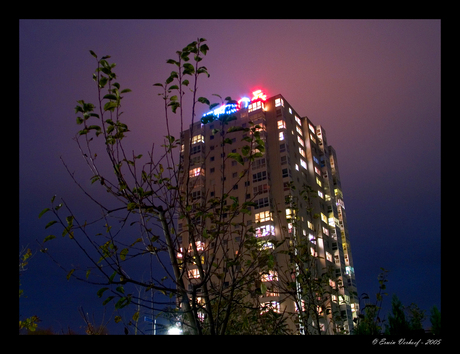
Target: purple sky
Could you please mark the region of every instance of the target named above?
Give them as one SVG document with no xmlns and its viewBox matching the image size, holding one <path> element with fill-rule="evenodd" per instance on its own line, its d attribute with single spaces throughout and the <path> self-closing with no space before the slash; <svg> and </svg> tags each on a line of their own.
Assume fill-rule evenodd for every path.
<svg viewBox="0 0 460 354">
<path fill-rule="evenodd" d="M 91 77 L 97 63 L 89 54 L 90 49 L 101 56 L 109 54 L 117 65 L 118 82 L 134 91 L 125 97 L 123 107 L 131 132 L 133 148 L 139 153 L 146 153 L 152 142 L 161 143 L 165 130 L 161 99 L 152 83 L 163 82 L 173 68 L 165 61 L 198 37 L 205 37 L 210 50 L 203 63 L 212 76 L 199 85 L 200 95 L 212 99 L 212 92 L 237 99 L 261 88 L 269 96 L 281 93 L 297 112 L 325 128 L 329 144 L 337 150 L 359 293 L 366 292 L 373 296 L 378 290 L 377 276 L 381 267 L 390 269 L 387 304 L 388 308 L 394 292 L 406 306 L 413 302 L 428 311 L 434 305 L 440 305 L 440 20 L 20 20 L 19 25 L 19 98 L 20 246 L 36 247 L 35 239 L 41 240 L 50 233 L 43 228 L 47 221 L 36 217 L 54 194 L 73 202 L 76 209 L 83 208 L 83 199 L 60 162 L 61 155 L 78 175 L 85 178 L 84 163 L 72 138 L 77 131 L 74 108 L 78 99 L 96 103 L 96 89 Z M 20 302 L 20 313 L 24 316 L 35 314 L 43 319 L 42 327 L 78 329 L 83 323 L 77 309 L 81 304 L 87 312 L 101 313 L 101 300 L 95 295 L 98 288 L 75 281 L 66 281 L 65 275 L 46 257 L 38 252 L 21 280 L 27 298 Z M 62 254 L 72 256 L 72 251 L 63 247 Z M 111 331 L 122 331 L 121 325 Z"/>
</svg>

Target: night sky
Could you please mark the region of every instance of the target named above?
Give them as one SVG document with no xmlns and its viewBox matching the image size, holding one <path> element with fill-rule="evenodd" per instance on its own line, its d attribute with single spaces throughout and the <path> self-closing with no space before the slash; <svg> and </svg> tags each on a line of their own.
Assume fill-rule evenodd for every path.
<svg viewBox="0 0 460 354">
<path fill-rule="evenodd" d="M 281 93 L 299 114 L 324 127 L 328 141 L 337 151 L 359 294 L 365 292 L 373 298 L 378 290 L 377 277 L 382 267 L 390 271 L 383 315 L 389 310 L 393 292 L 406 305 L 415 303 L 428 312 L 434 304 L 441 310 L 440 191 L 440 41 L 441 20 L 19 20 L 19 248 L 28 247 L 36 253 L 20 280 L 26 297 L 20 300 L 20 316 L 36 315 L 42 319 L 40 326 L 58 331 L 69 327 L 78 332 L 84 324 L 78 312 L 79 305 L 102 322 L 102 300 L 95 295 L 99 288 L 70 279 L 46 256 L 38 251 L 36 240 L 42 241 L 51 231 L 43 229 L 51 215 L 38 219 L 39 212 L 47 206 L 53 194 L 68 201 L 76 213 L 86 210 L 88 202 L 69 177 L 59 157 L 90 187 L 85 164 L 72 138 L 78 130 L 74 108 L 80 99 L 96 103 L 97 91 L 91 75 L 98 64 L 88 51 L 95 51 L 99 56 L 110 55 L 121 86 L 133 90 L 123 99 L 123 110 L 130 129 L 130 142 L 138 154 L 146 154 L 153 142 L 162 143 L 162 136 L 166 135 L 161 97 L 153 83 L 165 81 L 173 67 L 165 61 L 175 57 L 175 52 L 199 37 L 205 37 L 210 49 L 203 62 L 211 76 L 199 85 L 200 95 L 212 99 L 212 93 L 237 99 L 261 88 L 269 97 Z M 85 260 L 60 237 L 59 241 L 49 246 L 77 265 Z M 110 334 L 123 333 L 123 326 L 110 321 Z M 108 305 L 106 318 L 110 318 L 113 305 Z M 207 110 L 201 105 L 199 115 Z"/>
</svg>

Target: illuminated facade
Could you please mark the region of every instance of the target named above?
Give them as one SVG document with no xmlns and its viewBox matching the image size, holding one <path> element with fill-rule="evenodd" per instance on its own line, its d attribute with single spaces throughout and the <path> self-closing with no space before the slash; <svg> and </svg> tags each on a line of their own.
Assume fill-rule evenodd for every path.
<svg viewBox="0 0 460 354">
<path fill-rule="evenodd" d="M 339 313 L 342 319 L 339 323 L 332 321 L 329 311 L 321 311 L 321 330 L 331 334 L 341 329 L 349 332 L 353 326 L 353 318 L 357 316 L 358 306 L 357 292 L 343 196 L 335 150 L 328 144 L 324 127 L 313 124 L 308 117 L 299 115 L 280 94 L 268 98 L 261 90 L 253 92 L 252 99 L 245 97 L 233 103 L 221 106 L 205 114 L 201 122 L 197 122 L 183 133 L 181 157 L 189 185 L 188 194 L 190 201 L 206 201 L 225 192 L 240 201 L 250 200 L 254 203 L 250 215 L 241 220 L 244 225 L 253 226 L 255 237 L 265 240 L 264 247 L 271 247 L 270 240 L 274 238 L 280 240 L 295 234 L 299 237 L 308 238 L 318 273 L 322 273 L 326 269 L 332 270 L 328 292 L 328 305 L 335 314 Z M 252 127 L 251 122 L 260 126 L 260 136 L 265 142 L 265 153 L 253 162 L 248 174 L 243 178 L 245 167 L 227 155 L 239 152 L 248 143 L 245 139 L 247 131 L 241 130 L 228 134 L 229 143 L 222 146 L 216 129 L 220 129 L 219 117 L 224 114 L 233 114 L 236 118 L 226 126 Z M 257 300 L 262 304 L 268 304 L 278 312 L 295 314 L 297 310 L 294 302 L 273 287 Z M 277 257 L 278 271 L 261 275 L 261 282 L 275 283 L 283 278 L 289 267 L 282 264 L 287 261 L 281 255 Z M 191 247 L 183 219 L 177 224 L 182 244 L 180 258 Z M 190 284 L 200 276 L 193 268 L 186 272 L 186 283 Z M 293 216 L 292 200 L 297 202 L 295 227 L 289 222 Z M 291 322 L 290 327 L 301 332 L 306 329 Z M 307 188 L 309 194 L 308 203 L 300 193 Z M 205 249 L 207 240 L 203 238 L 198 246 Z M 238 227 L 239 219 L 233 222 Z M 312 323 L 303 326 L 316 326 Z"/>
</svg>

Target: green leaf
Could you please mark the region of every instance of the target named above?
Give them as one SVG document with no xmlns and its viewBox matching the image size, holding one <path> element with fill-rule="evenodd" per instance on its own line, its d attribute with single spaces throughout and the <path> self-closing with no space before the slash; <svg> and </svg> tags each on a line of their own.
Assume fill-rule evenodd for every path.
<svg viewBox="0 0 460 354">
<path fill-rule="evenodd" d="M 66 216 L 66 221 L 68 225 L 68 226 L 72 226 L 74 218 L 75 217 L 71 215 L 67 217 Z"/>
<path fill-rule="evenodd" d="M 55 220 L 51 221 L 45 226 L 45 230 L 46 229 L 53 225 L 57 223 L 57 221 Z"/>
<path fill-rule="evenodd" d="M 111 301 L 114 297 L 115 296 L 110 296 L 105 300 L 104 301 L 102 304 L 104 306 Z"/>
<path fill-rule="evenodd" d="M 116 324 L 117 323 L 118 323 L 122 321 L 122 317 L 120 316 L 115 316 L 114 320 Z"/>
<path fill-rule="evenodd" d="M 121 285 L 117 287 L 116 290 L 117 291 L 124 294 L 124 290 L 123 285 L 122 287 Z"/>
<path fill-rule="evenodd" d="M 155 86 L 163 87 L 163 84 L 159 83 L 155 83 L 155 84 L 152 85 Z"/>
<path fill-rule="evenodd" d="M 50 235 L 44 238 L 46 239 L 43 240 L 43 244 L 44 243 L 53 239 L 57 237 L 53 235 Z"/>
<path fill-rule="evenodd" d="M 204 104 L 210 105 L 210 102 L 207 98 L 203 97 L 199 97 L 198 100 L 198 102 L 200 102 Z"/>
<path fill-rule="evenodd" d="M 133 316 L 132 318 L 134 322 L 135 321 L 137 322 L 139 318 L 140 313 L 139 312 L 138 310 Z"/>
<path fill-rule="evenodd" d="M 42 214 L 43 215 L 51 209 L 48 208 L 43 209 L 40 213 L 39 212 L 38 218 L 41 218 Z"/>
<path fill-rule="evenodd" d="M 97 55 L 93 52 L 95 51 L 89 50 L 90 54 L 97 59 Z"/>
<path fill-rule="evenodd" d="M 127 205 L 127 210 L 130 211 L 134 210 L 136 208 L 137 204 L 132 202 Z"/>
<path fill-rule="evenodd" d="M 200 51 L 205 55 L 206 55 L 208 50 L 209 50 L 209 47 L 205 44 L 204 44 L 200 46 Z"/>
<path fill-rule="evenodd" d="M 192 75 L 195 71 L 193 65 L 189 63 L 184 63 L 184 66 L 183 64 L 184 69 L 183 74 L 186 75 Z"/>
<path fill-rule="evenodd" d="M 126 258 L 126 256 L 129 250 L 128 248 L 124 248 L 120 253 L 120 259 L 124 261 Z"/>
<path fill-rule="evenodd" d="M 75 270 L 76 269 L 71 269 L 68 274 L 67 273 L 66 279 L 69 280 L 71 276 Z"/>
<path fill-rule="evenodd" d="M 266 293 L 267 289 L 267 288 L 266 284 L 262 282 L 260 285 L 260 290 L 262 295 L 264 295 Z"/>
<path fill-rule="evenodd" d="M 100 299 L 101 298 L 104 292 L 109 289 L 108 287 L 104 287 L 104 288 L 99 289 L 97 293 L 97 295 Z"/>
<path fill-rule="evenodd" d="M 108 110 L 113 111 L 118 105 L 118 103 L 113 101 L 111 101 L 107 102 L 104 106 L 104 110 L 106 111 L 110 111 Z"/>
<path fill-rule="evenodd" d="M 236 153 L 230 153 L 229 152 L 228 157 L 234 159 L 239 163 L 242 165 L 244 165 L 244 161 L 242 156 L 240 154 Z"/>
<path fill-rule="evenodd" d="M 115 95 L 111 94 L 106 94 L 103 98 L 103 99 L 107 99 L 116 100 L 117 98 Z"/>
<path fill-rule="evenodd" d="M 249 154 L 250 150 L 250 146 L 246 145 L 244 147 L 243 145 L 242 152 L 243 156 L 247 156 Z"/>
</svg>

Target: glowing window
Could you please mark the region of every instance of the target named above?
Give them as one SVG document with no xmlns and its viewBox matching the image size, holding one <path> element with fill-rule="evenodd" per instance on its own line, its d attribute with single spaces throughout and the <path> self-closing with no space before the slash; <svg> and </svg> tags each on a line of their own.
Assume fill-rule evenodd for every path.
<svg viewBox="0 0 460 354">
<path fill-rule="evenodd" d="M 196 168 L 195 168 L 189 171 L 189 177 L 193 177 L 201 175 L 204 176 L 204 169 L 203 169 L 200 167 Z"/>
<path fill-rule="evenodd" d="M 262 314 L 269 311 L 269 310 L 273 310 L 275 312 L 280 313 L 281 311 L 279 302 L 275 301 L 271 301 L 269 302 L 261 303 L 261 309 L 260 314 Z"/>
<path fill-rule="evenodd" d="M 319 175 L 321 175 L 321 171 L 315 166 L 314 170 L 315 168 L 315 173 Z"/>
<path fill-rule="evenodd" d="M 300 127 L 298 126 L 296 126 L 296 129 L 297 133 L 301 135 L 302 137 L 303 135 L 303 133 Z"/>
<path fill-rule="evenodd" d="M 313 125 L 309 123 L 309 128 L 311 132 L 316 133 L 315 130 L 314 126 Z"/>
<path fill-rule="evenodd" d="M 270 225 L 266 225 L 258 227 L 255 230 L 255 237 L 263 237 L 273 235 L 275 234 L 275 231 L 274 226 L 269 224 Z"/>
<path fill-rule="evenodd" d="M 306 157 L 305 153 L 303 148 L 299 147 L 299 152 L 301 156 Z"/>
<path fill-rule="evenodd" d="M 325 223 L 327 224 L 328 222 L 328 220 L 326 216 L 322 213 L 321 214 L 321 220 Z"/>
<path fill-rule="evenodd" d="M 273 221 L 273 219 L 270 211 L 265 211 L 263 212 L 262 212 L 255 214 L 255 220 L 256 224 L 258 222 Z"/>
<path fill-rule="evenodd" d="M 329 236 L 329 230 L 327 228 L 323 227 L 322 228 L 323 234 Z"/>
<path fill-rule="evenodd" d="M 204 142 L 204 139 L 202 135 L 201 134 L 199 135 L 193 136 L 192 140 L 192 144 L 194 144 Z"/>
<path fill-rule="evenodd" d="M 318 190 L 318 195 L 322 198 L 324 199 L 323 193 L 322 192 Z"/>
<path fill-rule="evenodd" d="M 253 103 L 248 106 L 248 112 L 250 112 L 263 108 L 264 106 L 262 101 L 258 101 Z"/>
<path fill-rule="evenodd" d="M 188 271 L 188 277 L 191 278 L 192 278 L 196 279 L 200 277 L 199 274 L 199 270 L 197 269 L 192 269 Z"/>
<path fill-rule="evenodd" d="M 279 132 L 279 139 L 280 141 L 284 140 L 284 132 Z"/>
<path fill-rule="evenodd" d="M 279 98 L 275 99 L 275 107 L 282 106 L 284 106 L 284 102 L 283 99 Z"/>
<path fill-rule="evenodd" d="M 303 168 L 307 169 L 306 161 L 302 159 L 300 159 L 300 164 Z"/>
<path fill-rule="evenodd" d="M 261 281 L 264 282 L 272 281 L 276 281 L 278 280 L 278 276 L 277 272 L 273 270 L 269 270 L 268 275 L 267 273 L 263 273 L 261 276 Z"/>
<path fill-rule="evenodd" d="M 300 145 L 303 147 L 305 146 L 304 143 L 303 139 L 299 136 L 297 136 L 297 139 Z"/>
<path fill-rule="evenodd" d="M 326 252 L 326 259 L 330 262 L 332 262 L 332 255 L 328 252 Z"/>
<path fill-rule="evenodd" d="M 278 129 L 285 129 L 286 127 L 284 120 L 279 120 L 277 121 Z"/>
<path fill-rule="evenodd" d="M 296 119 L 297 124 L 301 126 L 301 121 L 299 117 L 295 116 L 295 121 Z"/>
<path fill-rule="evenodd" d="M 322 184 L 320 180 L 319 181 L 318 177 L 316 177 L 316 183 L 320 186 L 322 186 Z"/>
</svg>

